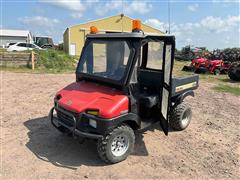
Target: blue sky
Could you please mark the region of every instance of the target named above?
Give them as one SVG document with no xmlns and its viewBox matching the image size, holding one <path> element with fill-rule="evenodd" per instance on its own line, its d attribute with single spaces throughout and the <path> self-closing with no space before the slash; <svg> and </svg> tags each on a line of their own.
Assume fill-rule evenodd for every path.
<svg viewBox="0 0 240 180">
<path fill-rule="evenodd" d="M 35 35 L 48 35 L 54 38 L 55 43 L 61 42 L 64 30 L 69 26 L 104 17 L 120 14 L 122 10 L 122 0 L 67 0 L 26 0 L 22 1 L 12 0 L 1 0 L 1 27 L 7 29 L 28 29 Z M 205 46 L 210 49 L 232 47 L 240 47 L 240 41 L 239 37 L 240 31 L 240 4 L 239 0 L 204 0 L 200 1 L 186 0 L 170 0 L 171 18 L 171 33 L 176 36 L 177 47 L 180 48 L 186 45 L 190 44 L 194 46 Z M 144 22 L 161 30 L 166 32 L 168 25 L 168 0 L 123 0 L 123 13 L 135 19 L 140 19 Z"/>
</svg>

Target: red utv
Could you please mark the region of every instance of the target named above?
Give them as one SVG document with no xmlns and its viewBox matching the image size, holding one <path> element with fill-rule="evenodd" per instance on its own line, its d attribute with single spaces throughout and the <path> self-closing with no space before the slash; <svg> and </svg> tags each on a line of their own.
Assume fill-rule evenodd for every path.
<svg viewBox="0 0 240 180">
<path fill-rule="evenodd" d="M 189 125 L 192 115 L 191 107 L 183 101 L 188 96 L 194 96 L 193 90 L 198 87 L 198 75 L 182 78 L 172 78 L 172 72 L 174 60 L 175 37 L 168 35 L 149 35 L 142 32 L 140 26 L 139 21 L 133 21 L 133 33 L 92 34 L 87 35 L 86 41 L 76 70 L 76 81 L 59 91 L 54 98 L 54 105 L 49 114 L 52 125 L 61 132 L 71 134 L 75 136 L 97 139 L 97 145 L 98 153 L 101 159 L 108 163 L 115 163 L 126 159 L 134 148 L 136 131 L 143 130 L 156 123 L 160 124 L 163 131 L 167 136 L 169 127 L 176 130 L 183 130 Z M 91 28 L 95 33 L 97 28 Z"/>
</svg>

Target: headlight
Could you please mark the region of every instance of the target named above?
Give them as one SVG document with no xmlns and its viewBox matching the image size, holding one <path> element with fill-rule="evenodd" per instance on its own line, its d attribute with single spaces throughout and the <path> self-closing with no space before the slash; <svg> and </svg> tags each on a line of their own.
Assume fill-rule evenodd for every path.
<svg viewBox="0 0 240 180">
<path fill-rule="evenodd" d="M 96 120 L 90 119 L 89 120 L 89 125 L 95 128 L 97 127 L 97 123 Z"/>
<path fill-rule="evenodd" d="M 55 98 L 56 100 L 60 100 L 62 97 L 62 95 L 60 94 L 56 95 Z"/>
<path fill-rule="evenodd" d="M 87 110 L 86 113 L 91 115 L 98 116 L 99 114 L 99 110 Z"/>
</svg>

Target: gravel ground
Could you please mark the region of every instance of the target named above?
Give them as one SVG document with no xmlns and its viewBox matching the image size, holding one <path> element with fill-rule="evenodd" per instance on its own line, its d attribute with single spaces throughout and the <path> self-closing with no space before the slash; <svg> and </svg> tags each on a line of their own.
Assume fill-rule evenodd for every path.
<svg viewBox="0 0 240 180">
<path fill-rule="evenodd" d="M 159 127 L 153 128 L 141 135 L 137 135 L 137 139 L 134 152 L 126 161 L 113 165 L 105 165 L 98 157 L 94 140 L 81 142 L 77 139 L 73 139 L 61 134 L 53 128 L 47 118 L 48 112 L 53 104 L 53 98 L 57 90 L 74 81 L 75 75 L 65 74 L 58 75 L 50 74 L 37 74 L 19 73 L 1 72 L 3 81 L 0 91 L 2 98 L 1 149 L 2 147 L 1 156 L 2 160 L 1 175 L 3 179 L 81 179 L 85 178 L 94 179 L 132 179 L 136 178 L 141 179 L 160 179 L 158 178 L 168 179 L 172 178 L 177 179 L 207 178 L 238 179 L 240 176 L 239 162 L 240 148 L 240 127 L 239 123 L 240 117 L 240 97 L 224 93 L 216 92 L 211 88 L 214 84 L 205 82 L 201 82 L 199 89 L 196 92 L 196 96 L 187 100 L 192 105 L 193 113 L 193 118 L 191 124 L 185 131 L 179 132 L 170 132 L 169 136 L 165 136 Z"/>
</svg>

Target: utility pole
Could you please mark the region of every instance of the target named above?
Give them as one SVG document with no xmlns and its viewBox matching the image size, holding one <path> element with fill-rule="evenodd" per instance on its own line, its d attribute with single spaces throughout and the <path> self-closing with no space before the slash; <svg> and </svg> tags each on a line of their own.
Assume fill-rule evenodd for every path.
<svg viewBox="0 0 240 180">
<path fill-rule="evenodd" d="M 170 25 L 171 27 L 171 20 L 170 17 L 171 19 L 170 15 L 171 11 L 170 13 L 171 10 L 170 5 L 170 0 L 168 0 L 168 34 L 170 34 L 171 30 Z"/>
<path fill-rule="evenodd" d="M 123 21 L 124 11 L 123 13 L 124 7 L 124 6 L 123 2 L 124 4 L 123 0 L 122 1 L 122 7 L 121 11 L 122 9 L 121 16 L 121 21 L 122 29 L 121 27 L 122 31 L 123 33 Z"/>
</svg>

